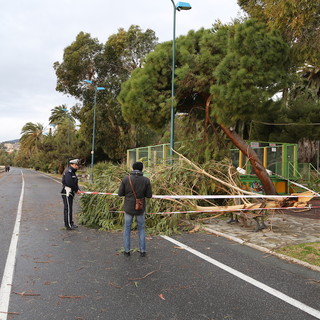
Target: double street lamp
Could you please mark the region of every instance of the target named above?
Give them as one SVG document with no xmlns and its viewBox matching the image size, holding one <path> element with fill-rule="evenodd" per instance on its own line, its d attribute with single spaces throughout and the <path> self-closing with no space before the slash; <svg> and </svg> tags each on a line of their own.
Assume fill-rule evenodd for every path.
<svg viewBox="0 0 320 320">
<path fill-rule="evenodd" d="M 96 115 L 96 100 L 97 92 L 106 89 L 103 87 L 99 87 L 95 86 L 91 80 L 83 80 L 87 83 L 91 85 L 94 89 L 94 106 L 93 125 L 92 141 L 91 156 L 91 182 L 93 182 L 93 176 L 94 158 L 94 149 L 95 141 Z"/>
<path fill-rule="evenodd" d="M 176 40 L 175 42 L 176 34 L 176 11 L 186 10 L 190 10 L 192 8 L 190 4 L 186 2 L 178 2 L 176 5 L 173 0 L 171 0 L 171 1 L 173 5 L 173 32 L 172 53 L 172 73 L 171 94 L 171 111 L 170 132 L 170 154 L 171 162 L 173 157 L 174 141 L 174 131 L 175 111 L 174 102 L 175 90 L 174 83 L 175 71 L 175 67 L 176 45 Z"/>
</svg>

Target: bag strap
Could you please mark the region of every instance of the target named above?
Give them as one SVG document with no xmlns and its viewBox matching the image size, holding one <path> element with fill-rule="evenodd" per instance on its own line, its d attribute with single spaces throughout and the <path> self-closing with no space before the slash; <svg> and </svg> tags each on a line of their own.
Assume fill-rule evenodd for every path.
<svg viewBox="0 0 320 320">
<path fill-rule="evenodd" d="M 130 176 L 129 174 L 128 178 L 129 176 L 129 181 L 133 192 L 134 194 L 135 199 L 137 199 L 136 193 L 133 186 Z"/>
</svg>

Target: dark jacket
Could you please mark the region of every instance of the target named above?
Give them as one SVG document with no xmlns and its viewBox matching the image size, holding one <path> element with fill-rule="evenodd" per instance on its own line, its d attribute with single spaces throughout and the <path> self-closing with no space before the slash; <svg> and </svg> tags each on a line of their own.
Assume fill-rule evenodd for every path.
<svg viewBox="0 0 320 320">
<path fill-rule="evenodd" d="M 75 193 L 80 190 L 78 184 L 78 179 L 76 175 L 76 169 L 69 167 L 64 173 L 62 179 L 63 188 L 61 192 L 61 193 L 65 193 L 64 191 L 64 187 L 66 186 L 71 188 L 73 193 Z"/>
<path fill-rule="evenodd" d="M 128 175 L 122 179 L 118 192 L 118 196 L 125 196 L 124 205 L 124 211 L 129 214 L 135 215 L 139 215 L 145 213 L 146 203 L 144 200 L 144 204 L 143 209 L 139 211 L 135 210 L 135 197 L 130 184 Z M 136 193 L 138 199 L 145 198 L 152 198 L 152 189 L 150 181 L 148 178 L 143 176 L 143 172 L 137 170 L 133 170 L 130 174 L 131 181 L 134 189 Z"/>
</svg>

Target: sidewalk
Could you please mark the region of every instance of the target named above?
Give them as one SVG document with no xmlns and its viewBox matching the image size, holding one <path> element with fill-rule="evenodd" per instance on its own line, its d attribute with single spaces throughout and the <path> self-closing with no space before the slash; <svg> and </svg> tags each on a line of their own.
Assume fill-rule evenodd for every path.
<svg viewBox="0 0 320 320">
<path fill-rule="evenodd" d="M 236 237 L 248 242 L 256 244 L 269 249 L 276 249 L 285 246 L 303 243 L 320 241 L 320 219 L 305 218 L 292 216 L 285 214 L 278 214 L 273 216 L 269 216 L 266 220 L 266 224 L 268 228 L 261 231 L 255 232 L 255 223 L 253 220 L 247 228 L 240 223 L 234 224 L 228 224 L 227 220 L 213 219 L 205 226 L 217 231 L 228 234 L 230 236 Z"/>
<path fill-rule="evenodd" d="M 250 246 L 270 254 L 274 254 L 284 259 L 304 265 L 315 270 L 320 271 L 320 267 L 310 265 L 296 259 L 291 258 L 275 253 L 274 250 L 286 246 L 312 242 L 320 242 L 320 211 L 316 209 L 312 209 L 312 211 L 303 212 L 299 213 L 281 214 L 270 215 L 266 217 L 265 222 L 267 229 L 255 232 L 255 221 L 249 221 L 248 226 L 244 226 L 241 222 L 234 224 L 228 224 L 228 219 L 213 218 L 205 224 L 205 230 L 212 233 L 240 243 L 246 245 Z"/>
</svg>

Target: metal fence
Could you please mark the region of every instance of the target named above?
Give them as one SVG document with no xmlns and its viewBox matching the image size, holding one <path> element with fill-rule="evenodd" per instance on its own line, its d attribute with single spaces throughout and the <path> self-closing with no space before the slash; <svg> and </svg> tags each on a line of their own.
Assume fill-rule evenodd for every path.
<svg viewBox="0 0 320 320">
<path fill-rule="evenodd" d="M 263 142 L 247 141 L 254 150 L 262 161 L 264 166 L 273 173 L 284 177 L 288 179 L 295 179 L 299 178 L 298 156 L 297 153 L 298 148 L 296 144 Z M 145 167 L 148 167 L 159 164 L 165 164 L 169 163 L 171 159 L 169 153 L 170 144 L 163 144 L 159 145 L 131 149 L 127 150 L 127 164 L 130 168 L 135 161 L 140 161 L 144 163 Z M 235 167 L 239 167 L 245 169 L 247 174 L 254 174 L 251 164 L 243 153 L 237 149 L 231 149 L 230 152 L 232 162 Z M 176 143 L 175 148 L 179 147 L 182 143 Z"/>
<path fill-rule="evenodd" d="M 251 147 L 255 151 L 262 162 L 264 167 L 269 170 L 274 174 L 279 175 L 288 179 L 295 179 L 299 178 L 298 155 L 298 148 L 297 144 L 280 143 L 260 142 L 251 142 L 253 141 L 247 143 L 249 143 Z M 237 149 L 231 149 L 231 158 L 234 166 L 239 167 L 245 170 L 247 174 L 254 174 L 250 161 L 247 158 L 242 152 Z"/>
<path fill-rule="evenodd" d="M 127 150 L 127 167 L 131 167 L 134 162 L 139 161 L 143 162 L 145 167 L 150 167 L 159 164 L 165 164 L 169 162 L 171 160 L 170 155 L 170 144 L 160 144 L 162 145 L 158 145 L 138 148 L 132 149 Z"/>
</svg>

